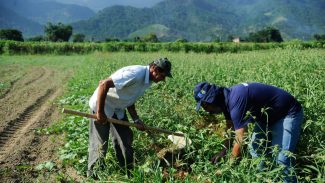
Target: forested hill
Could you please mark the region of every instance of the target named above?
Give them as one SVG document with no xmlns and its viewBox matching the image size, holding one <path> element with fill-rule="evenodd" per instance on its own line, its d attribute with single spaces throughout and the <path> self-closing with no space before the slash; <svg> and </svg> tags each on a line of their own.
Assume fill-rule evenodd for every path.
<svg viewBox="0 0 325 183">
<path fill-rule="evenodd" d="M 13 13 L 19 16 L 39 24 L 43 25 L 49 22 L 55 23 L 59 22 L 66 23 L 70 23 L 89 18 L 96 14 L 90 9 L 82 6 L 71 4 L 63 4 L 52 1 L 38 0 L 0 0 L 0 8 L 5 9 L 7 13 L 2 12 L 0 17 L 4 23 L 0 24 L 0 28 L 15 28 L 13 27 L 4 27 L 5 24 L 19 24 L 19 26 L 22 26 L 20 22 L 13 17 L 10 15 Z M 32 28 L 30 27 L 23 27 L 26 28 Z M 8 21 L 10 18 L 11 22 Z"/>
<path fill-rule="evenodd" d="M 100 11 L 94 16 L 87 20 L 80 21 L 72 24 L 76 32 L 85 34 L 98 40 L 102 40 L 106 38 L 114 38 L 125 39 L 136 36 L 141 36 L 149 32 L 153 32 L 157 34 L 160 40 L 174 40 L 178 38 L 182 38 L 194 41 L 226 40 L 229 35 L 245 37 L 251 32 L 257 31 L 267 26 L 272 26 L 280 30 L 284 39 L 310 39 L 315 34 L 325 34 L 325 0 L 315 0 L 311 1 L 305 0 L 204 0 L 165 0 L 150 8 L 136 8 L 128 6 L 115 6 L 106 8 Z"/>
<path fill-rule="evenodd" d="M 29 36 L 37 34 L 42 34 L 43 32 L 43 26 L 24 17 L 20 15 L 9 9 L 0 6 L 0 29 L 3 28 L 10 28 L 19 30 L 24 33 L 25 36 Z"/>
</svg>

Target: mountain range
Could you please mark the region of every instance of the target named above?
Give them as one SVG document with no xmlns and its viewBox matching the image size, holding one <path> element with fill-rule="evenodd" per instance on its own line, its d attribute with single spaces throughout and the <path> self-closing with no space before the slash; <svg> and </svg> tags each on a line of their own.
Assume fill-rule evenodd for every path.
<svg viewBox="0 0 325 183">
<path fill-rule="evenodd" d="M 125 39 L 136 36 L 140 36 L 149 32 L 153 32 L 157 34 L 160 40 L 171 41 L 179 38 L 197 41 L 226 40 L 229 35 L 244 37 L 250 33 L 255 32 L 269 26 L 279 29 L 284 39 L 311 39 L 314 34 L 325 34 L 325 0 L 315 0 L 311 1 L 305 0 L 204 0 L 165 0 L 150 8 L 136 8 L 128 6 L 116 6 L 105 8 L 89 19 L 73 23 L 74 30 L 100 40 L 110 37 Z"/>
<path fill-rule="evenodd" d="M 55 0 L 58 2 L 68 4 L 75 4 L 83 6 L 88 7 L 96 11 L 102 10 L 103 8 L 116 5 L 130 6 L 139 8 L 150 7 L 154 6 L 154 5 L 163 0 Z"/>
<path fill-rule="evenodd" d="M 42 0 L 0 0 L 0 28 L 12 28 L 17 29 L 23 32 L 25 36 L 31 36 L 37 34 L 42 34 L 44 25 L 49 22 L 56 23 L 60 22 L 65 23 L 70 23 L 90 18 L 90 17 L 95 15 L 95 12 L 89 8 L 78 5 L 70 4 L 64 4 L 50 1 Z"/>
<path fill-rule="evenodd" d="M 186 39 L 192 41 L 203 41 L 226 40 L 228 36 L 245 37 L 251 32 L 255 32 L 269 26 L 275 27 L 281 32 L 282 36 L 285 40 L 294 39 L 300 39 L 307 40 L 311 39 L 314 34 L 325 34 L 325 0 L 214 0 L 162 0 L 152 7 L 140 8 L 119 5 L 107 7 L 95 13 L 91 9 L 77 5 L 68 4 L 64 4 L 42 0 L 38 0 L 37 7 L 34 0 L 33 0 L 34 6 L 27 8 L 29 0 L 13 0 L 7 2 L 25 2 L 25 8 L 17 8 L 13 10 L 12 5 L 6 5 L 0 4 L 0 8 L 6 8 L 6 13 L 0 12 L 0 29 L 6 22 L 6 25 L 21 22 L 22 17 L 28 19 L 25 25 L 19 27 L 27 27 L 43 25 L 48 21 L 68 23 L 73 26 L 74 33 L 81 33 L 95 40 L 103 40 L 107 38 L 130 39 L 137 36 L 141 36 L 151 33 L 155 33 L 161 41 L 173 41 L 176 39 Z M 15 14 L 14 18 L 3 18 L 10 14 Z M 31 34 L 39 34 L 31 30 L 35 29 L 30 28 Z M 66 14 L 75 15 L 73 16 L 61 16 Z M 46 11 L 40 9 L 46 9 L 43 7 L 49 7 Z M 67 2 L 78 1 L 76 0 L 68 0 Z M 62 8 L 51 9 L 56 6 Z M 34 10 L 36 6 L 38 10 Z"/>
</svg>

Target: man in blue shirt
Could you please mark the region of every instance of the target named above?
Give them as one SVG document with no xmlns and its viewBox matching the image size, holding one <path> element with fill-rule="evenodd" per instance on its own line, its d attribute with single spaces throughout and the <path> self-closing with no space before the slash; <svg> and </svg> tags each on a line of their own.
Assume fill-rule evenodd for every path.
<svg viewBox="0 0 325 183">
<path fill-rule="evenodd" d="M 286 174 L 285 181 L 296 182 L 296 176 L 289 176 L 289 169 L 293 163 L 293 159 L 289 157 L 288 152 L 294 152 L 296 146 L 299 138 L 303 119 L 303 111 L 301 106 L 295 98 L 287 92 L 277 87 L 259 83 L 244 83 L 233 86 L 229 88 L 220 87 L 206 82 L 201 82 L 194 87 L 194 97 L 197 103 L 196 111 L 202 106 L 206 112 L 215 113 L 224 113 L 227 123 L 226 130 L 232 128 L 235 132 L 235 141 L 232 148 L 231 155 L 231 159 L 236 158 L 241 156 L 240 152 L 244 135 L 247 130 L 247 124 L 251 122 L 255 123 L 254 130 L 252 136 L 250 152 L 253 157 L 259 157 L 264 153 L 269 153 L 266 147 L 270 147 L 279 146 L 279 152 L 276 157 L 277 163 L 284 165 Z M 228 149 L 230 149 L 230 140 L 225 142 L 225 148 L 212 158 L 213 163 L 217 163 L 219 159 L 225 156 Z M 264 144 L 265 140 L 271 140 Z"/>
</svg>

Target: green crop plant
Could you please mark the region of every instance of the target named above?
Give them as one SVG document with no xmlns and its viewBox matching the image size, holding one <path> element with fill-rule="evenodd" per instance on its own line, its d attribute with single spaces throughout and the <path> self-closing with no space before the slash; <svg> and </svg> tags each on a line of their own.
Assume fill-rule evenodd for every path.
<svg viewBox="0 0 325 183">
<path fill-rule="evenodd" d="M 154 44 L 149 44 L 142 48 L 137 45 L 125 47 L 125 51 L 135 50 L 140 52 L 97 52 L 88 55 L 56 56 L 24 56 L 25 59 L 33 61 L 47 59 L 49 63 L 54 65 L 59 60 L 64 60 L 64 68 L 71 64 L 74 68 L 74 76 L 68 81 L 67 92 L 58 102 L 62 107 L 74 109 L 85 112 L 89 112 L 88 100 L 98 85 L 98 81 L 107 77 L 118 69 L 124 66 L 140 64 L 144 65 L 159 57 L 167 57 L 171 60 L 173 79 L 167 78 L 166 82 L 154 84 L 136 104 L 139 115 L 147 125 L 154 126 L 187 133 L 193 144 L 185 149 L 185 155 L 181 157 L 175 156 L 174 163 L 169 166 L 162 166 L 163 162 L 157 155 L 157 151 L 153 146 L 167 147 L 169 142 L 164 134 L 154 134 L 154 138 L 144 132 L 134 130 L 135 167 L 130 178 L 126 178 L 125 169 L 119 169 L 111 143 L 105 160 L 106 167 L 102 170 L 99 166 L 94 169 L 102 181 L 138 182 L 269 182 L 281 180 L 281 167 L 272 167 L 271 162 L 267 172 L 257 172 L 259 161 L 266 158 L 252 159 L 247 151 L 243 151 L 243 157 L 241 161 L 235 163 L 230 161 L 226 158 L 217 165 L 212 165 L 209 159 L 222 148 L 224 120 L 223 115 L 210 116 L 203 112 L 195 113 L 195 102 L 193 98 L 193 88 L 196 83 L 203 81 L 207 81 L 223 86 L 230 86 L 243 82 L 256 81 L 278 86 L 286 90 L 296 97 L 304 107 L 305 118 L 302 128 L 302 136 L 295 155 L 297 163 L 295 168 L 300 182 L 323 182 L 325 171 L 324 147 L 325 133 L 325 93 L 325 49 L 310 49 L 302 50 L 293 46 L 299 43 L 271 44 L 247 44 L 245 49 L 254 50 L 258 49 L 259 51 L 242 52 L 241 48 L 235 46 L 229 47 L 223 44 L 203 47 L 209 51 L 201 51 L 199 46 L 184 42 L 185 47 L 178 47 L 177 44 L 165 43 L 161 47 Z M 60 151 L 62 159 L 69 165 L 73 166 L 81 175 L 85 175 L 87 165 L 88 131 L 88 119 L 67 116 L 54 127 L 64 131 L 66 135 L 66 144 Z M 156 50 L 162 48 L 173 52 L 142 52 L 146 50 Z M 205 54 L 213 49 L 225 52 L 221 54 Z M 0 56 L 4 60 L 12 58 L 8 56 Z M 118 49 L 115 47 L 103 47 L 107 49 Z M 195 54 L 193 49 L 199 49 Z M 14 57 L 19 60 L 19 56 Z M 89 177 L 88 181 L 93 181 Z"/>
<path fill-rule="evenodd" d="M 209 161 L 212 155 L 222 148 L 222 137 L 220 129 L 224 120 L 222 116 L 208 117 L 203 112 L 197 113 L 194 110 L 195 103 L 193 99 L 193 86 L 198 82 L 207 81 L 225 86 L 229 86 L 242 82 L 256 81 L 275 85 L 283 88 L 297 97 L 304 107 L 306 119 L 303 128 L 302 142 L 309 142 L 299 144 L 297 151 L 297 166 L 299 181 L 321 181 L 324 177 L 324 149 L 321 144 L 324 139 L 324 118 L 324 105 L 318 101 L 324 101 L 324 91 L 325 83 L 322 79 L 325 73 L 320 71 L 325 70 L 324 57 L 324 51 L 315 49 L 303 51 L 295 49 L 278 49 L 265 51 L 257 51 L 235 54 L 229 53 L 219 54 L 187 53 L 172 53 L 168 52 L 156 53 L 117 53 L 105 54 L 97 53 L 94 60 L 92 55 L 87 56 L 93 63 L 82 68 L 72 81 L 75 86 L 71 88 L 79 88 L 79 92 L 72 91 L 72 95 L 77 96 L 82 93 L 81 97 L 90 96 L 97 85 L 98 80 L 105 78 L 117 69 L 124 66 L 136 64 L 147 64 L 152 60 L 158 57 L 168 57 L 172 62 L 174 79 L 168 79 L 163 83 L 155 84 L 137 104 L 139 114 L 148 125 L 157 126 L 175 131 L 179 130 L 188 134 L 194 143 L 186 151 L 183 169 L 172 166 L 168 168 L 163 168 L 159 166 L 161 162 L 149 145 L 155 142 L 145 133 L 134 130 L 135 167 L 133 181 L 147 181 L 151 180 L 173 182 L 200 182 L 204 181 L 219 182 L 223 181 L 230 182 L 242 181 L 249 182 L 273 181 L 280 177 L 281 167 L 269 169 L 269 172 L 258 172 L 256 168 L 260 159 L 252 159 L 248 153 L 244 151 L 244 158 L 235 166 L 225 159 L 220 165 L 212 165 Z M 111 144 L 105 161 L 109 165 L 105 170 L 99 171 L 103 180 L 115 180 L 126 181 L 125 176 L 116 163 Z M 157 133 L 155 143 L 167 145 L 166 137 Z M 75 108 L 88 111 L 87 101 L 83 102 Z M 179 175 L 182 170 L 186 171 L 185 176 Z M 86 85 L 79 84 L 87 81 Z"/>
</svg>

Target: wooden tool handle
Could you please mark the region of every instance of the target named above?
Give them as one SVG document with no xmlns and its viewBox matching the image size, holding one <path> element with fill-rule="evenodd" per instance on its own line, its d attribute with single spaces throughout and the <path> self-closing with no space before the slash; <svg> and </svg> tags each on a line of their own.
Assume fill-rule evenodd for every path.
<svg viewBox="0 0 325 183">
<path fill-rule="evenodd" d="M 182 137 L 186 136 L 184 134 L 175 132 L 160 128 L 152 127 L 144 125 L 144 129 L 146 130 L 158 132 L 173 135 Z M 65 113 L 79 116 L 84 117 L 95 119 L 97 119 L 97 116 L 93 114 L 90 114 L 77 111 L 67 109 L 63 109 L 62 112 Z M 133 123 L 130 123 L 126 121 L 119 120 L 112 118 L 108 117 L 107 120 L 107 121 L 111 123 L 116 124 L 127 126 L 138 127 L 138 125 Z"/>
</svg>

